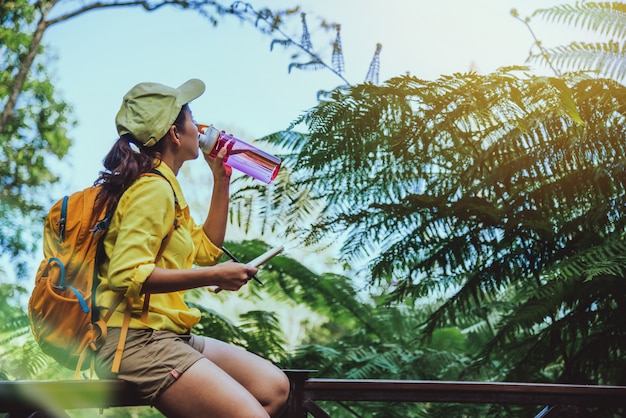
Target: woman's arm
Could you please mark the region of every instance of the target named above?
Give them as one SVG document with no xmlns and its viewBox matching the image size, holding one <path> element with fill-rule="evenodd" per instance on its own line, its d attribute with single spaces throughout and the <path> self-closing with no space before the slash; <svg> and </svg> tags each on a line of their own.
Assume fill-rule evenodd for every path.
<svg viewBox="0 0 626 418">
<path fill-rule="evenodd" d="M 258 272 L 257 268 L 244 264 L 232 262 L 226 262 L 211 267 L 181 270 L 156 267 L 144 283 L 142 287 L 142 293 L 162 293 L 216 285 L 219 289 L 237 291 Z M 211 201 L 207 217 L 203 225 L 204 233 L 215 246 L 222 247 L 225 237 L 228 213 L 229 199 L 229 187 L 232 170 L 229 166 L 224 165 L 223 160 L 226 155 L 226 148 L 222 148 L 216 157 L 212 158 L 204 153 L 204 157 L 213 172 L 214 183 Z"/>
<path fill-rule="evenodd" d="M 216 286 L 220 289 L 234 291 L 238 290 L 250 280 L 258 271 L 258 269 L 249 265 L 228 261 L 214 266 L 203 268 L 181 270 L 156 267 L 148 278 L 143 284 L 142 289 L 142 293 L 164 293 L 209 286 Z"/>
<path fill-rule="evenodd" d="M 211 169 L 213 173 L 214 183 L 212 196 L 210 206 L 207 217 L 203 225 L 203 229 L 206 235 L 214 245 L 221 248 L 223 244 L 225 237 L 228 214 L 229 200 L 229 187 L 232 170 L 229 166 L 224 165 L 223 161 L 226 154 L 226 148 L 224 147 L 219 151 L 218 155 L 214 158 L 209 157 L 208 154 L 204 154 L 204 158 Z"/>
</svg>

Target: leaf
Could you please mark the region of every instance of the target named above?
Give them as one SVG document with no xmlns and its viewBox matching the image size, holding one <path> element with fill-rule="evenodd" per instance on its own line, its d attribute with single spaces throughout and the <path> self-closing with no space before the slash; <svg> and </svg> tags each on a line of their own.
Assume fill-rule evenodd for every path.
<svg viewBox="0 0 626 418">
<path fill-rule="evenodd" d="M 548 81 L 551 85 L 557 89 L 559 93 L 559 97 L 563 106 L 564 106 L 566 113 L 576 124 L 581 125 L 585 124 L 579 113 L 571 91 L 566 84 L 564 80 L 556 78 L 549 78 Z"/>
</svg>

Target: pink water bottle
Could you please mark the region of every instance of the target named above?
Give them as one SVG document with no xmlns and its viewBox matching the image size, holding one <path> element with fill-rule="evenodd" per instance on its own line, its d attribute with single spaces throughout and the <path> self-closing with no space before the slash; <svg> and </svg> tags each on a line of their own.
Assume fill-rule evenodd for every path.
<svg viewBox="0 0 626 418">
<path fill-rule="evenodd" d="M 224 160 L 224 163 L 267 184 L 271 183 L 276 177 L 281 165 L 281 159 L 263 151 L 243 141 L 215 128 L 213 125 L 204 125 L 198 124 L 199 138 L 199 147 L 205 153 L 214 158 L 222 147 L 227 147 L 227 155 Z"/>
</svg>

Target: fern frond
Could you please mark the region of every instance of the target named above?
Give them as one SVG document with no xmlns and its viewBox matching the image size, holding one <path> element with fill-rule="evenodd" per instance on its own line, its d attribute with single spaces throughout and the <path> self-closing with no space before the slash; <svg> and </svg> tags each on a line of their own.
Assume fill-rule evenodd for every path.
<svg viewBox="0 0 626 418">
<path fill-rule="evenodd" d="M 617 80 L 623 81 L 626 76 L 626 43 L 621 45 L 613 40 L 605 43 L 572 43 L 567 46 L 563 46 L 548 50 L 546 50 L 555 65 L 568 69 L 587 69 Z M 538 54 L 529 56 L 529 61 L 538 63 L 542 63 L 542 56 Z"/>
<path fill-rule="evenodd" d="M 288 69 L 288 73 L 290 73 L 292 69 L 305 70 L 317 70 L 325 68 L 325 64 L 320 61 L 316 59 L 313 60 L 306 63 L 293 63 L 289 64 Z"/>
<path fill-rule="evenodd" d="M 383 45 L 379 43 L 376 45 L 376 49 L 365 78 L 364 82 L 369 83 L 367 82 L 377 85 L 379 84 L 380 60 L 380 53 Z"/>
<path fill-rule="evenodd" d="M 262 311 L 255 310 L 243 313 L 239 316 L 243 321 L 241 328 L 246 333 L 247 343 L 247 350 L 256 353 L 277 363 L 285 359 L 286 355 L 284 348 L 285 346 L 285 339 L 282 333 L 278 319 L 274 312 Z"/>
<path fill-rule="evenodd" d="M 340 33 L 341 27 L 340 25 L 336 25 L 336 38 L 333 44 L 333 50 L 331 60 L 334 69 L 338 74 L 342 74 L 345 70 L 345 66 L 343 54 L 343 50 L 342 46 Z"/>
<path fill-rule="evenodd" d="M 290 39 L 275 39 L 271 41 L 270 46 L 270 51 L 273 51 L 275 45 L 277 45 L 286 48 L 292 45 L 293 45 L 293 41 Z"/>
<path fill-rule="evenodd" d="M 544 18 L 548 21 L 559 23 L 564 23 L 611 37 L 616 37 L 621 40 L 626 40 L 626 5 L 621 2 L 578 2 L 573 5 L 561 5 L 550 8 L 536 10 L 531 16 L 540 16 Z"/>
<path fill-rule="evenodd" d="M 310 52 L 313 48 L 311 39 L 306 20 L 306 15 L 305 13 L 301 13 L 302 27 L 302 33 L 301 42 L 302 48 Z"/>
</svg>

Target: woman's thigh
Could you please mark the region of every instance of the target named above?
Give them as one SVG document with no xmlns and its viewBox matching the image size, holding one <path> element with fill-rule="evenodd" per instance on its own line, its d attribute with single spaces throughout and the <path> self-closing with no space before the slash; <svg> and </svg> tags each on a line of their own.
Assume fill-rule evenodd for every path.
<svg viewBox="0 0 626 418">
<path fill-rule="evenodd" d="M 270 362 L 256 355 L 239 348 L 211 338 L 194 335 L 190 344 L 202 352 L 203 358 L 178 377 L 177 381 L 162 393 L 154 405 L 168 417 L 200 417 L 204 416 L 219 417 L 260 417 L 277 416 L 284 410 L 289 394 L 289 381 L 285 374 Z"/>
<path fill-rule="evenodd" d="M 194 338 L 202 338 L 204 342 L 204 348 L 202 354 L 244 387 L 264 406 L 272 412 L 276 409 L 280 410 L 287 400 L 289 393 L 289 381 L 286 375 L 272 363 L 261 357 L 242 349 L 212 338 L 194 336 Z"/>
<path fill-rule="evenodd" d="M 223 370 L 208 359 L 201 359 L 179 376 L 177 380 L 157 397 L 155 405 L 166 417 L 195 417 L 264 418 L 269 416 L 261 404 L 250 392 Z"/>
</svg>

